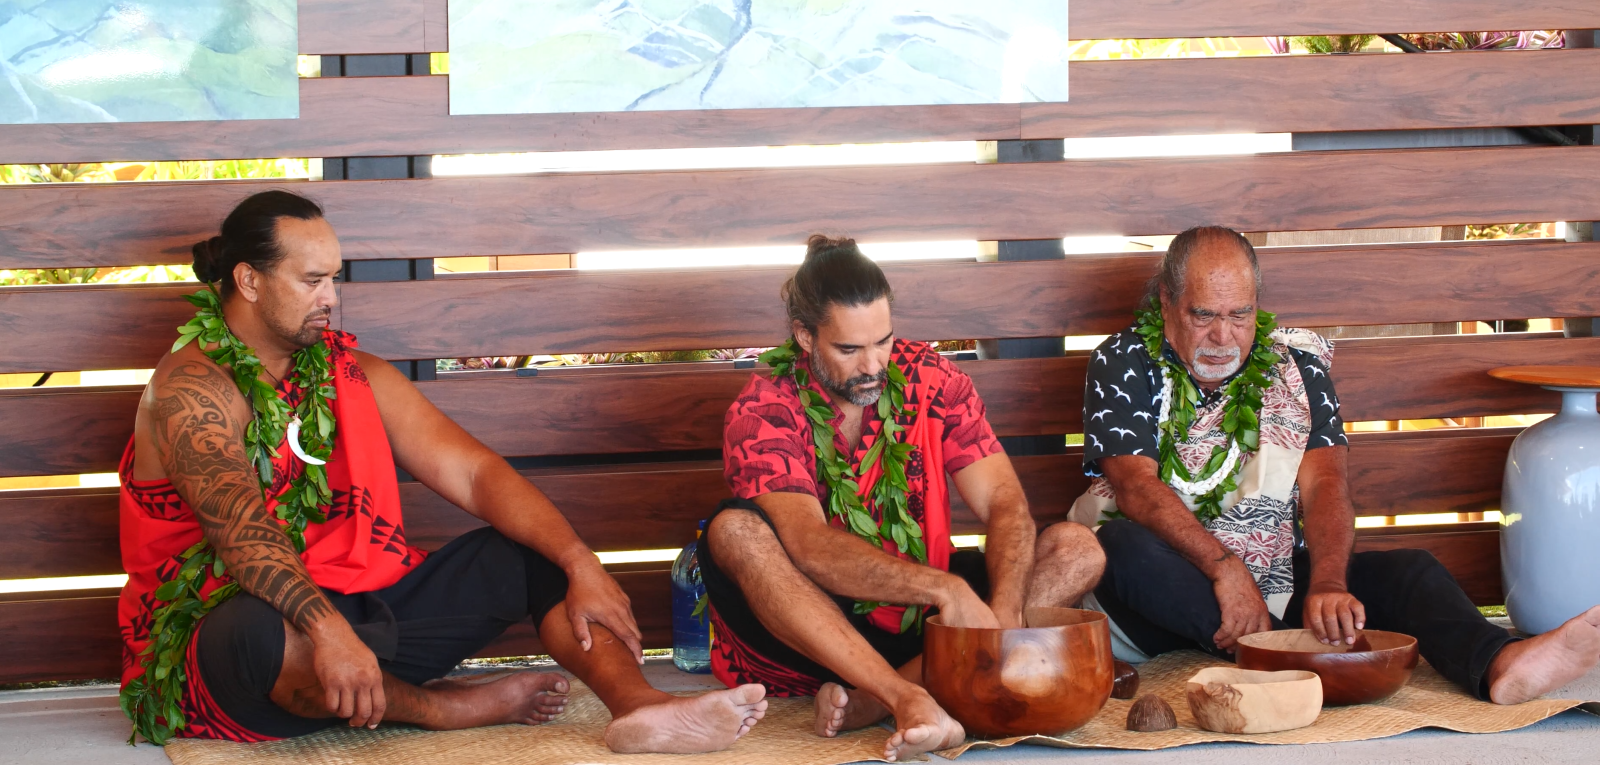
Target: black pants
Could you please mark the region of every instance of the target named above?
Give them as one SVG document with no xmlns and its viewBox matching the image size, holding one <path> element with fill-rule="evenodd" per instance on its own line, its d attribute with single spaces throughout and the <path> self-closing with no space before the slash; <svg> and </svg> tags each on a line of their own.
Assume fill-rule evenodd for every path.
<svg viewBox="0 0 1600 765">
<path fill-rule="evenodd" d="M 510 626 L 531 616 L 536 626 L 550 610 L 565 599 L 568 582 L 563 571 L 538 553 L 509 539 L 490 527 L 465 534 L 433 553 L 392 587 L 373 592 L 346 594 L 323 592 L 377 657 L 380 669 L 414 686 L 446 675 L 461 661 L 474 655 Z M 265 737 L 290 738 L 342 723 L 338 718 L 302 718 L 275 705 L 268 696 L 282 669 L 285 640 L 283 617 L 270 604 L 242 592 L 218 607 L 202 620 L 197 636 L 196 656 L 202 680 L 219 706 L 238 724 Z"/>
<path fill-rule="evenodd" d="M 1409 634 L 1418 640 L 1420 653 L 1437 671 L 1480 699 L 1488 699 L 1486 676 L 1491 661 L 1505 645 L 1515 640 L 1507 631 L 1487 621 L 1433 555 L 1420 549 L 1355 553 L 1346 576 L 1348 591 L 1365 606 L 1368 628 Z M 1096 534 L 1108 558 L 1104 575 L 1095 591 L 1096 599 L 1133 644 L 1148 656 L 1186 648 L 1198 648 L 1224 659 L 1231 656 L 1214 645 L 1213 636 L 1221 627 L 1220 609 L 1210 580 L 1156 534 L 1125 518 L 1103 524 Z M 1301 628 L 1303 604 L 1310 578 L 1309 559 L 1302 553 L 1294 559 L 1295 589 L 1281 621 L 1273 617 L 1273 629 Z"/>
<path fill-rule="evenodd" d="M 718 562 L 729 553 L 714 550 L 710 534 L 702 535 L 698 548 L 701 575 L 710 602 L 728 632 L 744 647 L 809 683 L 832 682 L 846 684 L 836 673 L 808 658 L 776 637 L 761 623 L 738 586 L 721 568 Z M 844 617 L 880 656 L 897 669 L 923 653 L 923 635 L 916 629 L 902 634 L 892 634 L 872 625 L 866 615 L 855 613 L 853 599 L 830 594 Z M 963 578 L 981 598 L 987 599 L 989 587 L 985 556 L 977 551 L 956 551 L 950 557 L 949 572 Z M 750 500 L 730 499 L 724 501 L 708 519 L 708 529 L 719 514 L 731 510 L 746 510 L 759 518 L 777 535 L 776 529 L 762 508 Z M 752 677 L 755 682 L 772 682 L 772 678 Z"/>
</svg>

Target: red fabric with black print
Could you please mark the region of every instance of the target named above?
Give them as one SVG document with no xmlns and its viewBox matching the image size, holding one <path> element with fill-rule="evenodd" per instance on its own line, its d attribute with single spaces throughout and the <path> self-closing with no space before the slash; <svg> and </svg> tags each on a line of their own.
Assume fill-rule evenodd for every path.
<svg viewBox="0 0 1600 765">
<path fill-rule="evenodd" d="M 1002 450 L 986 419 L 985 408 L 968 375 L 923 342 L 896 339 L 891 358 L 906 376 L 905 406 L 899 422 L 905 428 L 904 441 L 915 446 L 907 462 L 908 509 L 923 531 L 930 566 L 948 571 L 951 523 L 947 476 Z M 826 506 L 825 487 L 817 481 L 817 464 L 810 424 L 803 411 L 796 382 L 790 377 L 773 380 L 756 374 L 726 413 L 723 450 L 726 480 L 735 498 L 750 499 L 773 492 L 810 493 Z M 759 668 L 748 657 L 755 653 L 738 644 L 737 636 L 719 630 L 716 638 L 727 645 L 712 651 L 713 672 L 720 678 L 732 678 L 740 668 L 745 676 Z M 853 453 L 839 429 L 844 417 L 840 412 L 833 421 L 836 446 L 855 468 L 879 436 L 883 423 L 872 406 L 863 412 L 862 439 Z M 880 607 L 869 616 L 874 627 L 899 634 L 903 607 Z M 861 496 L 866 497 L 881 474 L 881 461 L 860 482 Z M 812 373 L 809 388 L 831 400 Z M 892 541 L 885 541 L 885 550 L 904 559 Z M 795 364 L 809 370 L 809 358 L 803 352 Z M 837 528 L 846 528 L 842 519 L 829 520 Z M 876 508 L 868 507 L 875 519 L 882 519 Z"/>
<path fill-rule="evenodd" d="M 332 501 L 324 524 L 310 524 L 305 533 L 307 548 L 301 557 L 314 583 L 324 588 L 345 594 L 380 590 L 394 584 L 424 559 L 426 552 L 408 545 L 404 537 L 395 466 L 371 387 L 352 350 L 356 345 L 355 336 L 331 330 L 325 332 L 337 397 L 329 401 L 337 424 L 333 453 L 326 466 Z M 119 597 L 119 622 L 123 640 L 122 679 L 124 686 L 142 672 L 138 654 L 147 644 L 155 603 L 154 590 L 180 568 L 178 556 L 202 538 L 198 520 L 169 480 L 137 480 L 132 477 L 134 446 L 131 438 L 120 465 L 120 529 L 122 561 L 129 578 Z M 264 740 L 228 719 L 213 702 L 200 680 L 192 642 L 185 666 L 187 678 L 183 706 L 190 725 L 178 735 L 244 741 Z M 277 497 L 305 467 L 283 443 L 274 462 L 275 480 L 268 497 Z M 293 406 L 301 400 L 302 391 L 285 381 L 278 394 Z M 230 579 L 209 577 L 201 592 L 207 594 Z M 268 511 L 276 510 L 276 500 L 268 499 Z"/>
</svg>

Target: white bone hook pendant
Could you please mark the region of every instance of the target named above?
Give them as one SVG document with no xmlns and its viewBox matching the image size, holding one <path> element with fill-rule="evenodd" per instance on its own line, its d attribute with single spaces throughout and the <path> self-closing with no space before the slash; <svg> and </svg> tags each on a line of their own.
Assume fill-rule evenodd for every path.
<svg viewBox="0 0 1600 765">
<path fill-rule="evenodd" d="M 289 424 L 287 430 L 286 439 L 293 454 L 307 464 L 316 465 L 322 465 L 326 464 L 325 460 L 314 457 L 304 451 L 299 439 L 299 433 L 301 425 L 301 419 L 296 415 Z"/>
</svg>

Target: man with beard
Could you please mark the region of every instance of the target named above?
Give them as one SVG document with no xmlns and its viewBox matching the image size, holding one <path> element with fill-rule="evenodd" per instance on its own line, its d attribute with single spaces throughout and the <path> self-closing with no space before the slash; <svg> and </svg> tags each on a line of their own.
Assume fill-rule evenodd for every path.
<svg viewBox="0 0 1600 765">
<path fill-rule="evenodd" d="M 1066 522 L 1037 533 L 1017 476 L 985 419 L 985 409 L 968 376 L 925 343 L 896 338 L 891 315 L 891 289 L 883 273 L 851 240 L 812 236 L 804 262 L 782 289 L 793 337 L 763 357 L 774 373 L 753 376 L 725 417 L 724 472 L 734 497 L 713 513 L 699 553 L 715 636 L 712 670 L 726 684 L 760 683 L 776 696 L 815 696 L 817 734 L 827 737 L 894 715 L 897 729 L 885 746 L 885 760 L 901 760 L 962 742 L 964 732 L 921 687 L 922 619 L 934 607 L 946 625 L 989 628 L 1022 626 L 1025 607 L 1074 605 L 1097 580 L 1104 561 L 1090 531 Z M 951 550 L 949 482 L 987 527 L 987 553 Z"/>
<path fill-rule="evenodd" d="M 1600 606 L 1576 617 L 1554 631 L 1522 641 L 1485 620 L 1443 566 L 1426 550 L 1353 553 L 1354 517 L 1347 482 L 1347 447 L 1330 373 L 1332 344 L 1306 329 L 1277 329 L 1271 313 L 1258 312 L 1260 277 L 1254 249 L 1240 234 L 1222 227 L 1202 227 L 1183 232 L 1171 243 L 1134 326 L 1107 339 L 1091 356 L 1086 384 L 1084 467 L 1093 483 L 1073 507 L 1072 520 L 1095 527 L 1107 558 L 1105 576 L 1084 604 L 1110 616 L 1116 654 L 1132 663 L 1171 650 L 1196 647 L 1225 659 L 1243 635 L 1303 625 L 1326 644 L 1353 644 L 1365 626 L 1413 635 L 1429 664 L 1471 694 L 1506 705 L 1530 700 L 1579 677 L 1600 659 Z M 1304 550 L 1296 549 L 1302 523 Z"/>
<path fill-rule="evenodd" d="M 288 192 L 268 191 L 246 199 L 223 222 L 221 235 L 194 246 L 196 277 L 215 286 L 191 298 L 202 309 L 155 371 L 137 411 L 135 431 L 122 462 L 120 512 L 123 562 L 129 577 L 118 608 L 124 644 L 123 704 L 139 733 L 161 744 L 171 735 L 259 741 L 297 736 L 339 724 L 370 727 L 392 720 L 438 730 L 552 720 L 564 707 L 568 683 L 559 673 L 514 672 L 469 681 L 443 677 L 512 624 L 531 617 L 549 654 L 593 689 L 614 715 L 604 739 L 614 751 L 695 753 L 725 749 L 764 716 L 764 689 L 755 684 L 683 699 L 650 688 L 640 672 L 640 635 L 626 596 L 545 495 L 439 411 L 393 365 L 357 349 L 354 337 L 328 328 L 341 261 L 339 241 L 317 204 Z M 406 544 L 395 467 L 489 524 L 430 554 Z"/>
</svg>

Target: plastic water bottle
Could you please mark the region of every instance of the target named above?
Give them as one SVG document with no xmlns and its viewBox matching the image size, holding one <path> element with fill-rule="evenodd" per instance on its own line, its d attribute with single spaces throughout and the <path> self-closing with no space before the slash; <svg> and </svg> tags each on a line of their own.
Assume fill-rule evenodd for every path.
<svg viewBox="0 0 1600 765">
<path fill-rule="evenodd" d="M 707 609 L 699 607 L 706 592 L 701 577 L 697 553 L 698 541 L 706 526 L 706 521 L 700 521 L 695 541 L 689 543 L 676 558 L 671 571 L 672 591 L 673 659 L 676 667 L 685 672 L 709 675 L 711 635 L 710 618 Z"/>
</svg>

